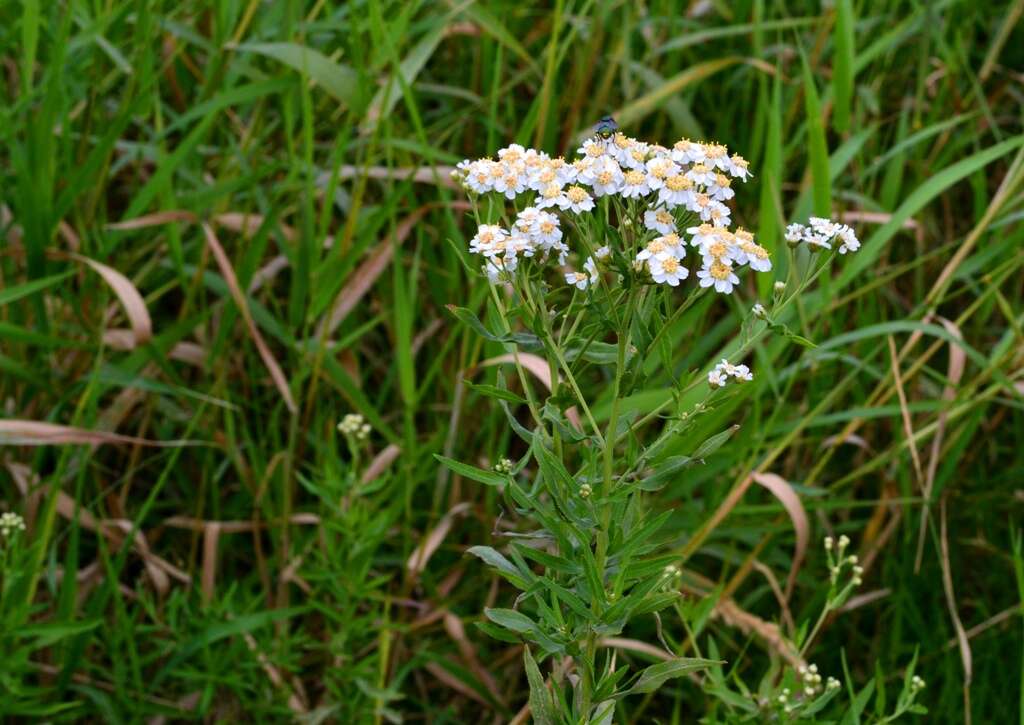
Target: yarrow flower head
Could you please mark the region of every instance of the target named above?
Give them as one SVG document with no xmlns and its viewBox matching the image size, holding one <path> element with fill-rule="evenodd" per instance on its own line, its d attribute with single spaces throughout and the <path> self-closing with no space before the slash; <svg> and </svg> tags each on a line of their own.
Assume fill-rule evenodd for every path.
<svg viewBox="0 0 1024 725">
<path fill-rule="evenodd" d="M 349 436 L 357 440 L 365 440 L 369 435 L 372 429 L 368 423 L 365 423 L 362 415 L 350 413 L 345 415 L 337 427 L 339 431 L 344 435 Z"/>
<path fill-rule="evenodd" d="M 788 225 L 785 234 L 786 240 L 793 244 L 805 243 L 811 246 L 831 250 L 834 242 L 839 241 L 838 253 L 843 254 L 857 251 L 861 244 L 852 228 L 845 224 L 838 223 L 828 219 L 811 216 L 807 226 L 796 223 Z"/>
<path fill-rule="evenodd" d="M 698 286 L 729 295 L 740 283 L 741 271 L 768 272 L 774 268 L 770 253 L 744 228 L 730 229 L 732 212 L 728 205 L 736 196 L 736 185 L 750 179 L 749 162 L 720 144 L 682 139 L 669 147 L 644 142 L 620 133 L 608 118 L 597 125 L 595 135 L 578 145 L 575 158 L 563 159 L 515 143 L 497 151 L 496 157 L 461 161 L 452 174 L 476 200 L 477 195 L 492 194 L 515 200 L 518 211 L 509 224 L 482 223 L 470 241 L 469 252 L 482 256 L 482 269 L 491 282 L 507 281 L 525 259 L 536 265 L 553 259 L 563 268 L 573 251 L 568 242 L 568 228 L 587 234 L 592 222 L 573 218 L 591 214 L 616 220 L 622 235 L 614 242 L 629 247 L 588 259 L 581 256 L 583 271 L 563 272 L 565 283 L 586 290 L 597 281 L 590 264 L 621 250 L 634 260 L 632 269 L 645 283 L 677 288 L 695 268 Z M 807 225 L 791 224 L 785 232 L 790 243 L 802 243 L 847 254 L 861 245 L 850 226 L 812 216 Z M 664 242 L 685 229 L 700 264 L 687 262 L 687 248 Z M 629 267 L 614 270 L 628 275 Z"/>
<path fill-rule="evenodd" d="M 0 515 L 0 535 L 4 538 L 8 538 L 13 534 L 17 532 L 24 531 L 26 527 L 23 519 L 19 514 L 12 512 L 5 512 Z"/>
</svg>

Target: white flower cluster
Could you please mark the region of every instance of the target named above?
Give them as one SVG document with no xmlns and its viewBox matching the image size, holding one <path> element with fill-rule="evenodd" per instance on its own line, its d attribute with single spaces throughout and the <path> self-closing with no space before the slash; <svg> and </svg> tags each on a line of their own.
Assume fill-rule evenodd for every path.
<svg viewBox="0 0 1024 725">
<path fill-rule="evenodd" d="M 825 537 L 824 544 L 829 563 L 830 580 L 834 586 L 837 582 L 840 575 L 845 566 L 851 566 L 851 578 L 850 582 L 854 587 L 862 584 L 863 567 L 859 565 L 859 558 L 855 555 L 845 556 L 844 552 L 850 544 L 849 536 L 841 535 L 837 542 L 830 536 Z M 835 550 L 835 558 L 832 557 Z"/>
<path fill-rule="evenodd" d="M 786 240 L 793 243 L 805 242 L 809 245 L 831 250 L 834 241 L 839 240 L 838 253 L 843 254 L 856 251 L 862 246 L 852 228 L 845 224 L 838 223 L 828 219 L 811 216 L 807 226 L 796 223 L 790 224 L 787 228 L 785 234 Z"/>
<path fill-rule="evenodd" d="M 4 538 L 9 538 L 12 533 L 25 530 L 25 524 L 23 519 L 19 514 L 12 512 L 5 512 L 0 515 L 0 535 Z"/>
<path fill-rule="evenodd" d="M 750 175 L 747 161 L 719 144 L 680 140 L 671 148 L 645 143 L 619 133 L 603 138 L 597 136 L 583 143 L 572 162 L 514 144 L 498 152 L 498 158 L 461 161 L 454 174 L 466 188 L 477 194 L 496 192 L 510 199 L 530 194 L 530 205 L 521 211 L 507 230 L 497 225 L 482 225 L 471 242 L 470 251 L 485 256 L 484 270 L 493 281 L 516 268 L 521 258 L 557 256 L 559 264 L 564 266 L 568 252 L 555 210 L 576 215 L 594 210 L 596 198 L 610 196 L 645 202 L 642 226 L 656 237 L 647 239 L 634 261 L 634 269 L 647 272 L 655 283 L 676 286 L 690 274 L 684 263 L 687 251 L 678 234 L 683 226 L 700 256 L 701 267 L 697 274 L 701 285 L 728 294 L 740 280 L 733 271 L 744 264 L 759 272 L 772 269 L 766 249 L 754 243 L 753 235 L 741 229 L 730 231 L 731 213 L 725 202 L 734 197 L 733 180 L 745 181 Z M 582 272 L 565 273 L 566 283 L 585 290 L 600 278 L 595 258 L 587 257 Z M 620 221 L 629 224 L 628 216 Z"/>
<path fill-rule="evenodd" d="M 499 461 L 492 466 L 493 470 L 498 473 L 511 474 L 514 469 L 514 465 L 513 461 L 504 457 L 499 459 Z"/>
<path fill-rule="evenodd" d="M 720 363 L 712 370 L 708 374 L 708 382 L 713 388 L 718 387 L 725 387 L 730 377 L 740 381 L 752 381 L 753 377 L 749 367 L 743 364 L 735 365 L 731 364 L 727 359 L 722 359 Z"/>
<path fill-rule="evenodd" d="M 353 437 L 357 440 L 365 440 L 369 435 L 371 431 L 371 426 L 367 423 L 365 423 L 362 415 L 349 413 L 345 415 L 337 428 L 342 434 Z"/>
</svg>

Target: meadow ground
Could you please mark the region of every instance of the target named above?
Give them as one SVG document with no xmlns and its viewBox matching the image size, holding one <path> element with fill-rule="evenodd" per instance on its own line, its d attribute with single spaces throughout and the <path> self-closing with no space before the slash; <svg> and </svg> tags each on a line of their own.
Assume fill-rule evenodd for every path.
<svg viewBox="0 0 1024 725">
<path fill-rule="evenodd" d="M 1019 527 L 1024 509 L 1024 246 L 1024 1 L 916 0 L 636 2 L 138 0 L 126 2 L 0 2 L 0 239 L 0 501 L 29 525 L 4 537 L 2 553 L 0 712 L 55 721 L 504 722 L 528 702 L 521 643 L 497 640 L 482 629 L 484 607 L 512 607 L 517 592 L 465 550 L 478 543 L 503 547 L 516 518 L 499 491 L 439 467 L 435 453 L 488 468 L 502 455 L 524 453 L 492 392 L 499 371 L 477 365 L 508 350 L 452 316 L 452 304 L 490 321 L 488 283 L 465 250 L 476 228 L 450 167 L 515 142 L 557 153 L 571 152 L 602 115 L 640 139 L 716 139 L 748 158 L 754 177 L 737 190 L 736 219 L 781 259 L 785 224 L 822 212 L 853 225 L 865 246 L 830 269 L 786 320 L 793 333 L 758 345 L 747 359 L 757 375 L 672 445 L 683 454 L 734 423 L 741 427 L 712 455 L 645 499 L 650 511 L 672 511 L 660 535 L 666 551 L 685 550 L 683 614 L 704 647 L 714 641 L 730 681 L 754 687 L 780 658 L 775 635 L 818 617 L 828 576 L 821 538 L 848 534 L 865 570 L 862 588 L 814 642 L 814 662 L 843 680 L 842 701 L 870 687 L 848 722 L 874 722 L 889 712 L 914 653 L 928 722 L 1024 723 L 1024 554 Z M 751 306 L 772 291 L 750 277 L 730 296 L 707 296 L 665 330 L 671 353 L 652 357 L 628 411 L 653 411 L 680 373 L 698 369 L 736 338 Z M 728 722 L 731 704 L 700 679 L 681 679 L 620 704 L 614 722 Z M 675 615 L 631 623 L 619 661 L 642 668 L 667 647 L 685 651 L 688 637 Z M 798 496 L 809 520 L 802 530 L 770 491 L 754 486 L 716 518 L 733 485 L 757 469 L 781 476 Z M 811 540 L 785 609 L 772 587 L 785 580 L 803 533 Z M 353 412 L 372 427 L 364 446 L 349 446 L 335 426 Z M 607 422 L 608 397 L 597 396 L 593 415 Z"/>
</svg>

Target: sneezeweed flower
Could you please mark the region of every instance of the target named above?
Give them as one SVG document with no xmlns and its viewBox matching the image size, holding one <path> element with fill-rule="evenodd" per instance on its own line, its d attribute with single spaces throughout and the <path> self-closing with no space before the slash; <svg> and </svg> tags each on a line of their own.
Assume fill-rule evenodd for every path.
<svg viewBox="0 0 1024 725">
<path fill-rule="evenodd" d="M 12 512 L 5 512 L 0 515 L 0 536 L 6 539 L 10 537 L 17 532 L 24 531 L 26 527 L 23 519 L 19 514 Z"/>
<path fill-rule="evenodd" d="M 666 251 L 651 258 L 648 262 L 648 267 L 653 281 L 659 284 L 667 284 L 673 287 L 678 286 L 681 281 L 686 279 L 689 272 L 674 255 Z"/>
</svg>

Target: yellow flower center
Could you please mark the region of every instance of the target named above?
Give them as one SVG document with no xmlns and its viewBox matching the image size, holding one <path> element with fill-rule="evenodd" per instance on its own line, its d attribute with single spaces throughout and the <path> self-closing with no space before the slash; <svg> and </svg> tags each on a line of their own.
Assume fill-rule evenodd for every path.
<svg viewBox="0 0 1024 725">
<path fill-rule="evenodd" d="M 543 234 L 549 234 L 553 232 L 555 228 L 555 224 L 549 220 L 546 220 L 540 223 L 540 229 Z"/>
<path fill-rule="evenodd" d="M 592 158 L 596 158 L 602 156 L 604 153 L 604 147 L 598 144 L 594 143 L 589 143 L 585 145 L 585 154 Z"/>
<path fill-rule="evenodd" d="M 725 188 L 729 188 L 731 184 L 730 179 L 724 175 L 719 173 L 720 174 L 716 174 L 716 184 L 720 187 Z"/>
<path fill-rule="evenodd" d="M 728 266 L 720 262 L 716 262 L 709 268 L 710 275 L 717 280 L 727 280 L 731 273 L 731 268 Z"/>
<path fill-rule="evenodd" d="M 727 245 L 721 241 L 717 241 L 708 246 L 708 251 L 711 256 L 718 258 L 724 257 L 728 250 Z"/>
<path fill-rule="evenodd" d="M 656 221 L 661 224 L 669 224 L 674 222 L 674 217 L 668 211 L 664 210 L 658 210 L 655 215 Z"/>
<path fill-rule="evenodd" d="M 693 166 L 692 171 L 697 174 L 705 174 L 708 170 L 704 164 L 698 163 Z"/>
<path fill-rule="evenodd" d="M 597 176 L 598 182 L 602 185 L 607 185 L 611 183 L 613 176 L 610 171 L 603 171 Z"/>
<path fill-rule="evenodd" d="M 545 187 L 542 192 L 542 196 L 547 199 L 557 198 L 561 193 L 561 188 L 556 184 L 552 184 Z"/>
<path fill-rule="evenodd" d="M 616 133 L 613 140 L 616 146 L 621 149 L 625 149 L 631 146 L 632 140 L 620 132 Z"/>
<path fill-rule="evenodd" d="M 753 242 L 753 234 L 739 227 L 734 234 L 736 238 L 742 242 Z"/>
<path fill-rule="evenodd" d="M 686 177 L 682 175 L 672 175 L 667 178 L 666 185 L 671 191 L 681 191 L 686 190 L 692 187 L 692 182 Z"/>
<path fill-rule="evenodd" d="M 672 274 L 676 273 L 679 268 L 679 262 L 673 257 L 669 257 L 661 261 L 661 265 L 663 270 L 668 273 Z"/>
<path fill-rule="evenodd" d="M 653 256 L 661 253 L 665 251 L 665 246 L 663 242 L 659 239 L 655 239 L 647 245 L 647 251 Z"/>
<path fill-rule="evenodd" d="M 628 185 L 634 186 L 642 184 L 645 178 L 642 172 L 635 170 L 631 170 L 624 175 L 625 180 Z"/>
<path fill-rule="evenodd" d="M 718 144 L 710 144 L 705 146 L 705 153 L 707 157 L 714 159 L 725 155 L 727 148 Z"/>
<path fill-rule="evenodd" d="M 584 189 L 579 186 L 571 186 L 567 192 L 567 196 L 570 201 L 574 203 L 579 203 L 585 200 L 587 196 L 587 194 Z"/>
</svg>

